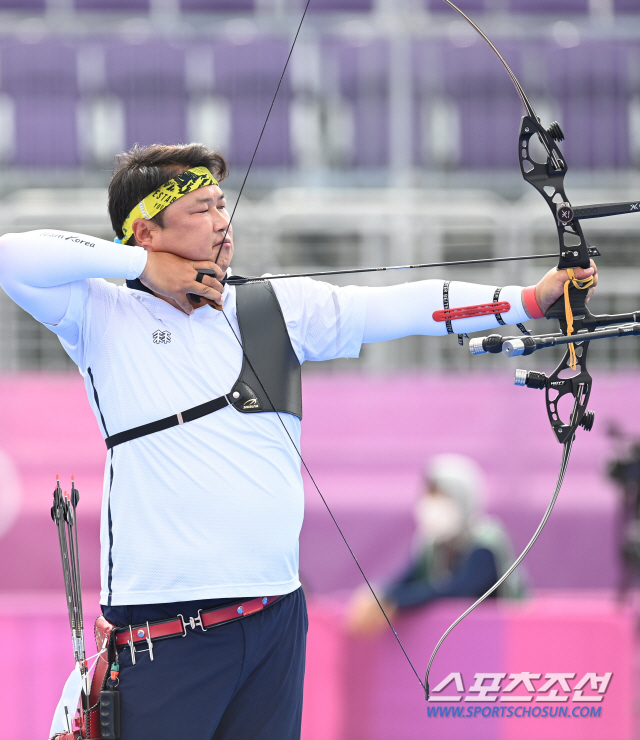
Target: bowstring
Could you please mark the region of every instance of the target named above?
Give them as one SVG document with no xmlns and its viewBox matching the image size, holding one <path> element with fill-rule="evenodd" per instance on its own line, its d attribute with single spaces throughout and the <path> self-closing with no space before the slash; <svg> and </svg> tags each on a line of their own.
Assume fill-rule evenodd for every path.
<svg viewBox="0 0 640 740">
<path fill-rule="evenodd" d="M 286 426 L 280 414 L 271 400 L 267 391 L 245 350 L 223 307 L 221 311 L 226 321 L 241 349 L 244 358 L 254 374 L 272 409 L 275 413 L 303 466 L 313 484 L 329 514 L 366 584 L 374 598 L 395 638 L 421 686 L 426 693 L 427 688 L 417 671 L 395 629 L 364 571 L 360 563 L 348 541 L 303 457 L 299 448 Z"/>
<path fill-rule="evenodd" d="M 414 673 L 423 690 L 427 689 L 410 658 L 388 616 L 358 560 L 307 465 L 299 449 L 271 400 L 265 387 L 255 370 L 242 344 L 222 306 L 221 311 L 240 347 L 244 358 L 253 372 L 269 403 L 275 412 L 283 428 L 303 466 L 313 484 L 368 587 L 403 653 Z M 307 0 L 304 11 L 300 20 L 282 72 L 249 164 L 222 240 L 215 261 L 216 265 L 229 230 L 262 139 L 296 43 L 310 4 L 311 0 Z"/>
<path fill-rule="evenodd" d="M 245 187 L 250 172 L 272 111 L 278 94 L 282 84 L 285 74 L 309 7 L 311 0 L 307 0 L 301 19 L 298 26 L 278 83 L 270 105 L 263 125 L 246 172 L 244 177 L 227 226 L 222 240 L 219 247 L 214 263 L 217 264 L 221 250 L 230 228 L 237 208 Z"/>
<path fill-rule="evenodd" d="M 575 435 L 575 431 L 564 445 L 562 460 L 554 494 L 543 518 L 530 541 L 518 558 L 495 584 L 469 608 L 448 628 L 435 647 L 428 663 L 424 683 L 420 677 L 403 644 L 335 517 L 304 459 L 301 452 L 271 400 L 266 389 L 250 360 L 223 307 L 221 311 L 247 362 L 292 445 L 304 468 L 313 484 L 381 612 L 428 699 L 429 695 L 428 680 L 433 660 L 444 641 L 454 628 L 505 581 L 520 564 L 536 542 L 554 507 L 562 486 Z M 304 10 L 282 72 L 244 178 L 215 260 L 216 265 L 236 211 L 283 80 L 311 0 L 307 0 Z M 512 80 L 528 114 L 539 120 L 519 81 L 502 55 L 478 25 L 453 3 L 449 0 L 443 0 L 457 12 L 482 36 L 499 58 Z"/>
</svg>

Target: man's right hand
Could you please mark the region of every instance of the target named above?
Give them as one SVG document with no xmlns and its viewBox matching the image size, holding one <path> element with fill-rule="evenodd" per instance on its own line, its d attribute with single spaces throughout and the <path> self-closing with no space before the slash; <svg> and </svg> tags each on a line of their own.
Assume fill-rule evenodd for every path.
<svg viewBox="0 0 640 740">
<path fill-rule="evenodd" d="M 159 297 L 163 298 L 188 315 L 192 314 L 196 308 L 204 306 L 208 303 L 222 305 L 222 298 L 223 286 L 220 281 L 225 277 L 220 267 L 211 261 L 196 261 L 188 260 L 171 253 L 148 251 L 147 256 L 147 263 L 139 278 L 141 282 Z M 196 281 L 198 271 L 203 269 L 214 270 L 217 275 L 217 279 L 212 276 L 204 276 L 202 282 Z M 204 299 L 197 307 L 188 298 L 188 294 L 196 294 Z"/>
</svg>

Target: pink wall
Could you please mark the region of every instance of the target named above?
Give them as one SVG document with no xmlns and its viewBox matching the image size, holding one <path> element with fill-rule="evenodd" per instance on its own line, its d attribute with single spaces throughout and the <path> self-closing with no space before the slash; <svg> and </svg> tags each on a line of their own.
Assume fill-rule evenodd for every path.
<svg viewBox="0 0 640 740">
<path fill-rule="evenodd" d="M 467 740 L 471 737 L 480 740 L 575 740 L 632 740 L 633 696 L 634 617 L 629 611 L 595 598 L 541 598 L 525 605 L 487 604 L 468 618 L 448 637 L 435 661 L 430 682 L 432 690 L 449 672 L 461 672 L 465 690 L 458 704 L 425 703 L 423 691 L 391 635 L 387 632 L 372 640 L 357 640 L 345 634 L 342 603 L 324 598 L 309 600 L 310 621 L 302 740 Z M 0 661 L 4 677 L 0 694 L 1 737 L 13 740 L 44 740 L 63 685 L 73 666 L 64 597 L 61 593 L 36 592 L 29 594 L 0 594 Z M 601 707 L 600 718 L 433 718 L 427 712 L 441 706 L 474 707 L 515 706 L 500 702 L 477 704 L 465 703 L 476 672 L 503 672 L 507 674 L 525 671 L 535 673 L 576 672 L 572 687 L 588 672 L 614 673 L 601 703 L 581 704 L 574 701 L 572 692 L 561 706 L 571 709 L 587 706 Z M 396 627 L 422 679 L 432 648 L 448 625 L 467 607 L 467 603 L 451 601 L 397 620 Z M 86 623 L 91 626 L 98 595 L 86 593 Z M 94 652 L 89 627 L 88 654 Z M 536 693 L 529 707 L 544 706 L 535 702 Z M 445 693 L 455 695 L 453 685 Z"/>
<path fill-rule="evenodd" d="M 485 604 L 458 626 L 446 640 L 434 662 L 430 682 L 431 689 L 452 672 L 460 672 L 465 692 L 457 693 L 453 684 L 440 693 L 461 697 L 459 702 L 425 702 L 421 687 L 389 632 L 373 640 L 355 640 L 344 633 L 339 605 L 325 600 L 311 602 L 308 659 L 303 737 L 307 740 L 383 740 L 398 738 L 405 740 L 536 740 L 544 736 L 545 740 L 630 740 L 633 736 L 633 707 L 635 636 L 633 613 L 600 599 L 560 596 L 537 599 L 526 604 L 501 603 Z M 396 620 L 395 626 L 422 679 L 434 645 L 447 628 L 469 603 L 450 601 Z M 548 703 L 537 701 L 547 673 L 576 673 L 567 683 L 572 690 L 587 673 L 614 673 L 601 701 L 577 701 L 574 692 L 557 692 L 564 702 Z M 507 687 L 512 673 L 528 672 L 541 675 L 541 679 L 533 680 L 534 694 L 520 687 L 509 694 L 503 691 L 492 694 L 493 702 L 466 702 L 477 673 L 507 673 L 500 686 Z M 565 707 L 569 717 L 516 716 L 526 708 L 537 714 L 545 708 Z M 471 717 L 429 717 L 429 712 L 453 707 L 478 713 Z M 586 708 L 601 708 L 599 717 L 570 716 Z M 515 694 L 531 698 L 530 702 L 502 702 L 502 698 Z M 499 716 L 503 708 L 505 716 L 483 717 L 481 711 L 497 710 Z M 598 697 L 598 693 L 587 689 L 581 699 Z M 508 718 L 509 708 L 520 712 Z M 336 684 L 341 688 L 336 697 Z"/>
<path fill-rule="evenodd" d="M 310 594 L 309 666 L 305 710 L 305 740 L 360 740 L 469 737 L 508 740 L 540 734 L 547 738 L 630 737 L 633 645 L 631 615 L 606 601 L 572 597 L 536 600 L 525 606 L 491 604 L 458 628 L 442 649 L 434 667 L 432 686 L 453 670 L 461 671 L 468 686 L 475 672 L 564 671 L 615 671 L 599 720 L 459 720 L 427 718 L 419 684 L 388 634 L 371 643 L 354 641 L 343 633 L 341 603 L 317 595 L 359 585 L 359 576 L 313 488 L 307 480 L 306 517 L 301 546 L 301 569 Z M 406 559 L 412 532 L 411 511 L 424 459 L 433 453 L 456 451 L 472 455 L 487 471 L 487 505 L 508 523 L 516 544 L 523 545 L 535 528 L 553 489 L 561 452 L 548 427 L 542 394 L 511 386 L 512 368 L 490 377 L 419 377 L 311 376 L 305 380 L 303 454 L 366 570 L 375 579 L 387 578 Z M 20 481 L 20 514 L 0 543 L 0 660 L 5 678 L 0 696 L 3 736 L 27 740 L 44 737 L 71 660 L 57 542 L 48 511 L 57 471 L 66 485 L 74 472 L 81 492 L 80 534 L 87 613 L 97 612 L 98 521 L 105 450 L 97 425 L 89 410 L 80 376 L 0 377 L 0 447 L 15 465 Z M 550 587 L 610 587 L 616 584 L 615 517 L 616 492 L 603 473 L 612 448 L 604 433 L 607 420 L 617 420 L 640 437 L 640 400 L 635 392 L 635 375 L 598 375 L 592 402 L 597 422 L 591 435 L 580 430 L 561 497 L 548 525 L 526 563 L 535 585 Z M 434 643 L 461 607 L 449 602 L 402 618 L 397 627 L 421 675 Z"/>
<path fill-rule="evenodd" d="M 535 528 L 553 491 L 561 451 L 548 426 L 542 393 L 512 386 L 512 368 L 505 363 L 505 372 L 480 378 L 461 375 L 445 377 L 395 376 L 385 378 L 331 375 L 306 377 L 304 387 L 303 452 L 311 470 L 369 573 L 377 580 L 388 578 L 406 559 L 413 528 L 411 512 L 424 460 L 434 453 L 456 451 L 472 455 L 487 473 L 487 505 L 505 521 L 517 546 L 522 548 Z M 65 486 L 74 472 L 81 492 L 80 527 L 84 581 L 88 588 L 98 589 L 98 522 L 105 451 L 98 427 L 88 407 L 80 375 L 73 375 L 0 377 L 0 446 L 14 462 L 22 482 L 21 515 L 0 542 L 0 561 L 13 563 L 0 571 L 0 589 L 58 588 L 60 581 L 55 538 L 49 518 L 49 500 L 58 471 Z M 605 434 L 608 420 L 617 420 L 640 436 L 640 412 L 635 376 L 598 374 L 592 398 L 597 421 L 590 435 L 580 429 L 563 490 L 551 520 L 525 564 L 533 583 L 541 587 L 613 587 L 619 578 L 615 540 L 617 491 L 604 476 L 605 464 L 613 449 Z M 320 593 L 356 586 L 360 579 L 314 488 L 306 481 L 306 518 L 301 541 L 301 571 L 309 591 Z"/>
</svg>

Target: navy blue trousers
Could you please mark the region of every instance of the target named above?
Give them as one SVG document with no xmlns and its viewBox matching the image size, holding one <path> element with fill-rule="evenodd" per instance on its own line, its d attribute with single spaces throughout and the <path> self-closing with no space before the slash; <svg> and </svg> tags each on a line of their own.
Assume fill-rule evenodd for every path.
<svg viewBox="0 0 640 740">
<path fill-rule="evenodd" d="M 177 637 L 156 642 L 153 646 L 154 660 L 150 660 L 149 653 L 136 651 L 136 665 L 132 664 L 130 649 L 126 647 L 119 653 L 121 705 L 121 740 L 226 740 L 244 738 L 255 740 L 300 740 L 307 626 L 308 622 L 304 592 L 300 588 L 264 610 L 240 620 L 215 627 L 205 632 L 188 628 L 186 638 Z M 197 610 L 228 603 L 230 599 L 211 599 L 179 603 L 133 606 L 101 607 L 105 618 L 113 624 L 122 627 L 174 617 L 180 612 L 185 618 L 197 616 Z"/>
</svg>

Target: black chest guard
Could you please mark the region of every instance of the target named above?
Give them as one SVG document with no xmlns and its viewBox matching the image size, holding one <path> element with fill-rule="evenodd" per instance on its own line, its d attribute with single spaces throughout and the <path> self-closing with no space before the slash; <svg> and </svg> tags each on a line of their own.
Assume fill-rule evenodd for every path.
<svg viewBox="0 0 640 740">
<path fill-rule="evenodd" d="M 301 367 L 292 345 L 277 297 L 270 282 L 266 281 L 236 285 L 236 308 L 243 349 L 243 362 L 240 374 L 229 395 L 232 404 L 239 412 L 250 413 L 276 411 L 302 417 Z"/>
<path fill-rule="evenodd" d="M 243 351 L 243 363 L 239 376 L 230 392 L 225 395 L 170 416 L 106 437 L 105 442 L 108 450 L 123 443 L 207 416 L 229 405 L 242 413 L 278 412 L 292 414 L 302 419 L 301 368 L 291 343 L 279 303 L 270 282 L 266 281 L 236 285 L 236 307 Z M 128 287 L 152 293 L 139 280 L 127 281 Z M 93 375 L 89 367 L 87 372 L 94 384 Z M 96 401 L 99 409 L 96 388 L 93 384 Z"/>
</svg>

